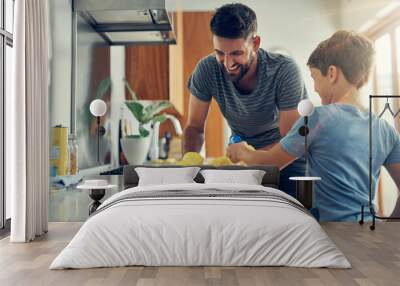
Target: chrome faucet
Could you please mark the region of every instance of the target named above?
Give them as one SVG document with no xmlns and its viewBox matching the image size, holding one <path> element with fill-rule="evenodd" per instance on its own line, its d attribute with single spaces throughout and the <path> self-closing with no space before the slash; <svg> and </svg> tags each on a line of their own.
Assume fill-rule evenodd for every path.
<svg viewBox="0 0 400 286">
<path fill-rule="evenodd" d="M 151 161 L 159 159 L 159 132 L 160 122 L 155 122 L 153 125 L 152 134 L 152 138 L 149 153 L 149 157 Z M 183 134 L 181 125 L 178 119 L 172 115 L 168 114 L 165 114 L 166 118 L 170 120 L 173 124 L 175 131 L 178 136 L 180 136 Z"/>
</svg>

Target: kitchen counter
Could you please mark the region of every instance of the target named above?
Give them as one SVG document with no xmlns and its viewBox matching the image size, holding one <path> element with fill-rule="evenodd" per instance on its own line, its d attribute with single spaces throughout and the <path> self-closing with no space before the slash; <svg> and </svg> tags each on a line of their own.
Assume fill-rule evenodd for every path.
<svg viewBox="0 0 400 286">
<path fill-rule="evenodd" d="M 59 188 L 52 187 L 50 190 L 49 201 L 49 222 L 84 222 L 88 217 L 88 207 L 92 200 L 89 196 L 88 190 L 80 190 L 75 187 Z M 101 201 L 122 190 L 123 190 L 123 180 L 121 175 L 110 175 L 108 176 L 92 176 L 98 178 L 107 179 L 110 184 L 118 185 L 115 188 L 106 190 L 106 193 L 104 197 Z M 90 177 L 85 178 L 83 179 L 90 179 Z"/>
</svg>

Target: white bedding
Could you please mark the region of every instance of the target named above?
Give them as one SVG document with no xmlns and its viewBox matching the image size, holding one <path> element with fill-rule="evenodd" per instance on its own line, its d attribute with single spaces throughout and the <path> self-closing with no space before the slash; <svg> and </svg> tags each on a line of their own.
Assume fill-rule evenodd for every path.
<svg viewBox="0 0 400 286">
<path fill-rule="evenodd" d="M 99 209 L 105 208 L 87 220 L 72 240 L 51 264 L 50 269 L 105 267 L 134 265 L 157 266 L 192 266 L 196 265 L 233 266 L 280 266 L 350 268 L 350 264 L 313 217 L 288 204 L 254 198 L 238 198 L 232 197 L 220 198 L 206 197 L 158 198 L 122 201 L 115 204 L 111 204 L 116 200 L 133 192 L 178 190 L 194 190 L 206 192 L 211 188 L 221 191 L 260 190 L 285 197 L 293 201 L 298 202 L 279 190 L 260 186 L 231 184 L 193 184 L 135 187 L 116 194 L 104 202 Z"/>
</svg>

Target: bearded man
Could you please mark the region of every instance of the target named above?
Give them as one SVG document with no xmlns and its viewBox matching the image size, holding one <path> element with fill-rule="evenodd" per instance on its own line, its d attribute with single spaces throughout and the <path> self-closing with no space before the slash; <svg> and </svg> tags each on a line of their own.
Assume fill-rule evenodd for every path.
<svg viewBox="0 0 400 286">
<path fill-rule="evenodd" d="M 300 71 L 294 60 L 286 56 L 269 52 L 260 47 L 260 38 L 257 34 L 257 21 L 255 12 L 247 6 L 239 3 L 225 5 L 217 9 L 211 20 L 210 24 L 215 52 L 199 61 L 188 82 L 188 87 L 190 91 L 189 112 L 188 121 L 184 131 L 183 142 L 183 152 L 200 151 L 204 141 L 204 128 L 210 104 L 212 97 L 216 100 L 222 113 L 231 129 L 233 135 L 238 136 L 256 149 L 269 150 L 283 138 L 299 117 L 297 110 L 297 104 L 308 95 Z M 289 176 L 304 176 L 305 168 L 304 159 L 300 158 L 289 165 L 281 171 L 280 189 L 291 195 L 295 196 L 295 184 L 289 180 Z"/>
</svg>

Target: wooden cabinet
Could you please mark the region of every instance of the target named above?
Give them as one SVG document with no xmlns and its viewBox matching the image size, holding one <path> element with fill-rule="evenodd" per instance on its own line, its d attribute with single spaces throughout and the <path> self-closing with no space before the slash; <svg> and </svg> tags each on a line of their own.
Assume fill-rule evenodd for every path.
<svg viewBox="0 0 400 286">
<path fill-rule="evenodd" d="M 169 98 L 169 49 L 167 45 L 131 45 L 125 47 L 125 70 L 126 78 L 132 88 L 140 99 L 158 100 L 162 99 L 167 101 Z M 126 89 L 126 99 L 131 99 L 131 96 Z"/>
<path fill-rule="evenodd" d="M 187 88 L 187 82 L 189 77 L 195 68 L 199 60 L 213 52 L 212 36 L 209 25 L 213 12 L 183 12 L 175 14 L 175 18 L 177 29 L 177 45 L 173 45 L 169 46 L 169 54 L 170 64 L 169 68 L 170 84 L 170 99 L 179 113 L 182 114 L 182 122 L 185 126 L 187 120 L 189 99 L 190 94 Z M 207 118 L 205 134 L 206 153 L 207 157 L 223 156 L 225 152 L 224 145 L 224 129 L 223 118 L 216 102 L 213 99 Z"/>
</svg>

